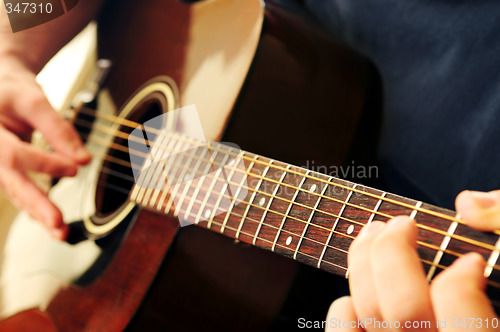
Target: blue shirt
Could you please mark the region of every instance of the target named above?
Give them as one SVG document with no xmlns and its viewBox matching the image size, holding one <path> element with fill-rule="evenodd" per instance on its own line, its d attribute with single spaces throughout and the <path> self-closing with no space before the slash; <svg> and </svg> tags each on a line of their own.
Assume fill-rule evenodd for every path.
<svg viewBox="0 0 500 332">
<path fill-rule="evenodd" d="M 487 190 L 500 189 L 500 0 L 434 0 L 303 0 L 302 5 L 333 35 L 372 61 L 378 69 L 382 78 L 383 100 L 383 122 L 379 156 L 381 178 L 389 191 L 451 208 L 456 195 L 463 189 Z M 298 4 L 293 0 L 280 0 L 284 2 Z"/>
</svg>

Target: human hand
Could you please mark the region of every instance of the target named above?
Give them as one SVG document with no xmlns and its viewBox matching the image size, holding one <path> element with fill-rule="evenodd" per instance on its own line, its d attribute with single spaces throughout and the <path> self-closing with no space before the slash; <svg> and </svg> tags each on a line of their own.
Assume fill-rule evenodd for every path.
<svg viewBox="0 0 500 332">
<path fill-rule="evenodd" d="M 35 79 L 35 74 L 29 70 L 19 61 L 15 57 L 3 56 L 0 61 L 0 186 L 12 202 L 20 209 L 26 210 L 31 216 L 47 227 L 55 238 L 63 240 L 67 235 L 67 228 L 63 221 L 61 212 L 35 184 L 28 178 L 28 172 L 35 172 L 44 173 L 54 177 L 75 176 L 78 166 L 88 163 L 91 157 L 84 147 L 72 125 L 63 119 L 53 110 Z M 47 152 L 32 146 L 28 142 L 34 129 L 38 129 L 43 135 L 52 148 L 54 152 Z"/>
<path fill-rule="evenodd" d="M 473 329 L 494 331 L 491 322 L 499 321 L 485 293 L 486 281 L 483 276 L 485 265 L 483 258 L 479 254 L 469 253 L 456 260 L 449 268 L 438 275 L 429 286 L 425 274 L 416 251 L 417 228 L 414 221 L 406 217 L 397 217 L 387 223 L 375 222 L 365 227 L 351 246 L 348 259 L 349 264 L 351 296 L 338 299 L 331 305 L 327 319 L 327 331 L 347 330 L 352 331 L 389 331 L 407 327 L 414 330 L 447 331 L 470 330 L 471 318 L 475 319 Z M 481 193 L 465 191 L 457 197 L 456 208 L 471 227 L 487 230 L 499 229 L 500 219 L 500 191 Z M 358 322 L 358 318 L 360 323 L 365 323 L 364 329 L 353 323 L 350 327 L 338 323 L 345 322 Z M 468 327 L 459 326 L 464 318 Z"/>
</svg>

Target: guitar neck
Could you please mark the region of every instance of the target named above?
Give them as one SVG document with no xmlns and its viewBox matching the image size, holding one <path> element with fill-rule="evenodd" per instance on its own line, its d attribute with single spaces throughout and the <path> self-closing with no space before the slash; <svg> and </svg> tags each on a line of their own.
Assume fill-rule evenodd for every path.
<svg viewBox="0 0 500 332">
<path fill-rule="evenodd" d="M 416 220 L 419 231 L 418 251 L 429 280 L 452 263 L 454 259 L 470 251 L 480 252 L 488 263 L 484 274 L 496 283 L 500 275 L 498 261 L 500 243 L 498 234 L 480 232 L 467 227 L 454 212 L 417 201 L 350 182 L 247 152 L 219 143 L 201 143 L 181 135 L 169 133 L 169 139 L 159 143 L 160 149 L 153 149 L 139 176 L 130 199 L 142 207 L 177 216 L 182 224 L 194 224 L 242 241 L 339 275 L 348 277 L 347 256 L 349 247 L 363 226 L 374 221 L 386 221 L 395 216 L 407 215 Z"/>
</svg>

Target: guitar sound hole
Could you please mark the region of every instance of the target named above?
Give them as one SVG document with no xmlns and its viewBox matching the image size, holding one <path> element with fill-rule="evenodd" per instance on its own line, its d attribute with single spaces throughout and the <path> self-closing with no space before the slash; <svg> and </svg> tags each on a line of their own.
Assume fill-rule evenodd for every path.
<svg viewBox="0 0 500 332">
<path fill-rule="evenodd" d="M 137 154 L 141 152 L 129 149 L 128 140 L 119 136 L 127 137 L 136 128 L 125 125 L 121 125 L 119 130 L 104 160 L 98 182 L 98 188 L 96 194 L 96 219 L 93 221 L 97 224 L 105 224 L 111 215 L 122 207 L 127 202 L 131 190 L 135 182 L 133 172 L 130 165 L 130 158 L 129 154 Z M 164 106 L 161 99 L 155 98 L 154 95 L 149 98 L 138 105 L 126 119 L 141 124 L 150 119 L 163 114 Z M 150 134 L 151 139 L 155 139 L 154 134 Z M 123 133 L 127 136 L 122 135 Z"/>
</svg>

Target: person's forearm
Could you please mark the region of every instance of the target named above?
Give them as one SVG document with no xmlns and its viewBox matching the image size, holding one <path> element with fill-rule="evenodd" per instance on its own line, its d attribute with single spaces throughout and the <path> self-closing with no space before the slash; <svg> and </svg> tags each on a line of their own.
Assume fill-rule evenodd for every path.
<svg viewBox="0 0 500 332">
<path fill-rule="evenodd" d="M 67 43 L 95 17 L 101 5 L 104 0 L 80 0 L 76 7 L 66 14 L 51 21 L 31 29 L 15 33 L 12 32 L 3 1 L 0 1 L 0 57 L 7 56 L 14 57 L 20 60 L 33 72 L 38 73 L 52 56 L 62 47 Z"/>
</svg>

